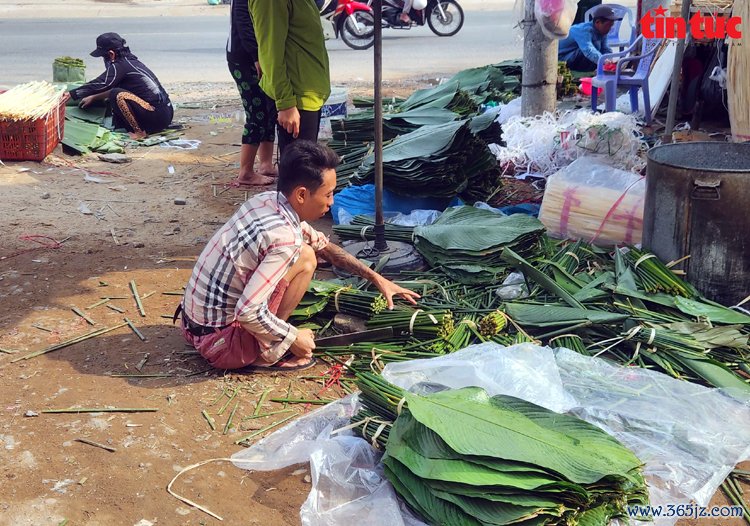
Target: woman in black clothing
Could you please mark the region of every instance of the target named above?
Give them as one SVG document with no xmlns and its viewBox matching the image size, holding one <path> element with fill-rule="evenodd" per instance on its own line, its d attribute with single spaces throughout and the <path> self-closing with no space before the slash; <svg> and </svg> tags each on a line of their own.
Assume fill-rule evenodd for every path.
<svg viewBox="0 0 750 526">
<path fill-rule="evenodd" d="M 166 92 L 154 74 L 130 52 L 125 40 L 116 33 L 105 33 L 96 38 L 97 47 L 90 55 L 104 58 L 105 70 L 99 77 L 76 89 L 69 91 L 73 99 L 80 100 L 79 105 L 84 108 L 96 101 L 108 99 L 113 115 L 113 124 L 116 129 L 125 128 L 133 139 L 140 139 L 151 133 L 162 131 L 171 123 L 173 116 L 173 108 Z"/>
<path fill-rule="evenodd" d="M 258 47 L 249 11 L 247 0 L 232 0 L 231 5 L 230 34 L 228 39 L 226 53 L 229 70 L 238 87 L 245 112 L 245 119 L 240 156 L 240 173 L 235 183 L 250 185 L 267 185 L 276 182 L 271 176 L 275 176 L 277 172 L 273 165 L 273 148 L 277 115 L 275 104 L 259 87 L 261 72 L 258 60 Z M 256 153 L 259 159 L 259 167 L 256 173 L 254 169 Z"/>
</svg>

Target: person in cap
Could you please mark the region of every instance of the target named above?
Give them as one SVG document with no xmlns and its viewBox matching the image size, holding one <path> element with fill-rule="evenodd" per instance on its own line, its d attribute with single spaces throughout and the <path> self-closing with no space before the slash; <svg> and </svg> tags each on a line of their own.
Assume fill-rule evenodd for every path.
<svg viewBox="0 0 750 526">
<path fill-rule="evenodd" d="M 227 43 L 226 54 L 229 69 L 237 85 L 245 112 L 245 122 L 241 142 L 239 174 L 235 185 L 268 185 L 273 183 L 277 172 L 273 164 L 273 148 L 275 139 L 277 112 L 274 102 L 264 93 L 259 84 L 262 74 L 258 58 L 258 46 L 252 21 L 249 12 L 247 0 L 231 0 L 230 33 Z M 257 155 L 259 162 L 257 173 L 253 167 Z"/>
<path fill-rule="evenodd" d="M 412 303 L 420 296 L 388 280 L 333 243 L 307 223 L 321 218 L 332 205 L 339 157 L 329 148 L 314 141 L 298 140 L 288 146 L 280 161 L 277 190 L 260 193 L 247 200 L 224 226 L 216 232 L 198 258 L 175 317 L 182 311 L 182 328 L 185 339 L 215 368 L 234 369 L 250 366 L 264 370 L 300 370 L 314 365 L 313 351 L 315 347 L 314 334 L 310 329 L 295 327 L 287 321 L 307 290 L 316 269 L 316 255 L 346 272 L 366 279 L 375 285 L 385 298 L 389 308 L 393 308 L 393 296 L 399 296 Z"/>
<path fill-rule="evenodd" d="M 597 69 L 598 62 L 602 55 L 613 52 L 607 45 L 607 36 L 616 21 L 621 19 L 609 4 L 603 4 L 596 7 L 593 12 L 591 21 L 573 25 L 570 29 L 569 35 L 560 41 L 558 47 L 558 60 L 566 62 L 567 66 L 574 71 L 592 71 Z"/>
<path fill-rule="evenodd" d="M 116 129 L 126 129 L 132 138 L 139 139 L 149 134 L 161 131 L 170 125 L 173 117 L 173 109 L 168 95 L 153 72 L 149 69 L 132 54 L 124 39 L 119 34 L 110 32 L 99 35 L 96 40 L 96 49 L 89 54 L 94 57 L 103 57 L 106 70 L 97 78 L 70 92 L 72 98 L 79 101 L 79 106 L 84 108 L 97 101 L 108 99 L 113 115 L 113 124 Z"/>
<path fill-rule="evenodd" d="M 258 43 L 258 59 L 263 74 L 260 80 L 260 87 L 275 103 L 278 113 L 278 124 L 277 131 L 280 156 L 283 157 L 285 148 L 296 139 L 317 140 L 322 108 L 330 94 L 329 61 L 319 12 L 315 3 L 309 0 L 249 0 L 248 5 Z"/>
</svg>

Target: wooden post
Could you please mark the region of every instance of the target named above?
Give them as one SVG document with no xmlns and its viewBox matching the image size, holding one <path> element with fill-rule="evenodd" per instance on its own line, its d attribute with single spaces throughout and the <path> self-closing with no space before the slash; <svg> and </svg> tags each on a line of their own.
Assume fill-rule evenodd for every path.
<svg viewBox="0 0 750 526">
<path fill-rule="evenodd" d="M 681 72 L 685 46 L 685 39 L 680 38 L 677 42 L 676 52 L 671 81 L 670 82 L 670 91 L 668 105 L 667 119 L 665 129 L 665 135 L 671 143 L 671 135 L 674 127 L 676 116 L 676 107 L 681 85 Z M 690 12 L 691 0 L 682 0 L 681 12 L 681 16 L 685 21 L 687 28 L 690 28 Z"/>
</svg>

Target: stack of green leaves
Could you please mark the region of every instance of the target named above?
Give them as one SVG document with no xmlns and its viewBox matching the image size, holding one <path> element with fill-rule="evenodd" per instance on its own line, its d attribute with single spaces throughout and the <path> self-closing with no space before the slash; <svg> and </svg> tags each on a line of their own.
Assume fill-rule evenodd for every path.
<svg viewBox="0 0 750 526">
<path fill-rule="evenodd" d="M 500 182 L 492 169 L 496 166 L 496 160 L 484 142 L 473 134 L 467 121 L 456 121 L 436 126 L 424 126 L 410 133 L 400 136 L 383 148 L 383 185 L 392 192 L 407 196 L 452 198 L 458 195 L 473 203 L 477 199 L 472 199 L 477 188 L 493 188 Z M 356 186 L 374 181 L 374 154 L 366 158 L 351 180 Z"/>
<path fill-rule="evenodd" d="M 71 148 L 81 154 L 93 152 L 106 153 L 123 153 L 124 149 L 122 145 L 128 139 L 127 135 L 111 131 L 99 125 L 76 118 L 66 118 L 64 136 L 62 140 L 63 145 Z"/>
<path fill-rule="evenodd" d="M 431 225 L 416 227 L 414 231 L 415 247 L 432 267 L 440 267 L 452 278 L 462 283 L 484 284 L 497 282 L 499 276 L 505 273 L 508 266 L 500 257 L 505 248 L 512 247 L 521 253 L 530 253 L 544 231 L 544 227 L 535 217 L 519 214 L 504 216 L 488 210 L 465 206 L 448 209 Z"/>
<path fill-rule="evenodd" d="M 521 61 L 507 61 L 502 63 L 462 71 L 442 84 L 414 92 L 406 101 L 393 99 L 384 100 L 383 133 L 384 140 L 388 141 L 424 126 L 434 126 L 453 121 L 461 117 L 468 118 L 476 115 L 481 105 L 488 102 L 507 102 L 520 94 Z M 346 118 L 331 121 L 333 138 L 329 144 L 340 156 L 350 152 L 351 148 L 374 142 L 374 114 L 371 100 L 358 100 L 357 106 L 365 109 Z M 470 126 L 473 132 L 486 143 L 500 143 L 499 123 L 492 126 L 483 126 L 481 130 L 477 130 L 477 125 Z M 364 157 L 364 152 L 358 152 L 360 162 Z M 396 187 L 390 189 L 398 192 Z"/>
<path fill-rule="evenodd" d="M 647 504 L 647 488 L 641 472 L 642 463 L 634 454 L 602 430 L 576 417 L 557 413 L 516 398 L 501 395 L 490 397 L 484 390 L 474 387 L 444 391 L 425 396 L 405 392 L 373 374 L 360 374 L 357 379 L 363 410 L 352 418 L 367 439 L 384 446 L 385 473 L 398 493 L 416 513 L 432 524 L 483 526 L 513 524 L 520 526 L 565 525 L 606 526 L 612 518 L 627 517 L 625 506 Z"/>
</svg>

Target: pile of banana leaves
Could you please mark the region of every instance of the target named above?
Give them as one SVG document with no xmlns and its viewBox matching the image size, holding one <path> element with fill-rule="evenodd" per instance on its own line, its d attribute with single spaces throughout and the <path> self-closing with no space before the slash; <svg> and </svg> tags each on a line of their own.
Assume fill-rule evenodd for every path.
<svg viewBox="0 0 750 526">
<path fill-rule="evenodd" d="M 93 152 L 106 153 L 124 153 L 123 145 L 129 140 L 127 134 L 115 132 L 103 127 L 96 123 L 77 118 L 66 116 L 64 132 L 64 136 L 62 140 L 63 144 L 81 154 Z"/>
<path fill-rule="evenodd" d="M 495 122 L 495 113 L 481 113 L 481 105 L 488 102 L 504 102 L 516 97 L 520 88 L 520 69 L 515 61 L 462 71 L 440 85 L 414 92 L 407 100 L 394 104 L 386 101 L 387 109 L 383 116 L 384 158 L 388 159 L 384 171 L 384 186 L 395 193 L 425 197 L 453 197 L 458 195 L 470 203 L 488 198 L 498 186 L 495 158 L 485 145 L 502 142 L 500 125 Z M 360 185 L 372 182 L 374 175 L 374 158 L 371 148 L 374 137 L 374 111 L 367 109 L 343 119 L 332 121 L 333 138 L 328 145 L 342 157 L 343 163 L 337 170 L 337 191 L 350 184 Z"/>
<path fill-rule="evenodd" d="M 469 121 L 455 121 L 435 126 L 424 126 L 410 133 L 400 136 L 383 148 L 383 176 L 384 186 L 391 191 L 403 195 L 423 197 L 453 197 L 457 195 L 471 203 L 486 198 L 499 183 L 499 176 L 494 170 L 497 161 L 485 143 L 474 134 Z M 369 155 L 352 177 L 351 182 L 356 185 L 366 184 L 374 180 L 374 155 Z"/>
<path fill-rule="evenodd" d="M 440 268 L 449 276 L 459 282 L 467 284 L 495 283 L 499 277 L 507 273 L 508 265 L 501 256 L 504 248 L 513 248 L 520 253 L 529 254 L 537 248 L 539 239 L 544 231 L 544 227 L 539 220 L 531 216 L 520 214 L 504 216 L 488 210 L 465 206 L 447 209 L 432 225 L 419 226 L 414 229 L 414 244 L 419 252 L 433 268 Z"/>
<path fill-rule="evenodd" d="M 606 526 L 612 518 L 627 517 L 625 506 L 648 504 L 648 493 L 641 470 L 642 462 L 630 451 L 600 429 L 573 416 L 558 414 L 520 399 L 501 395 L 491 397 L 482 389 L 474 387 L 422 395 L 406 392 L 371 374 L 360 374 L 357 380 L 363 409 L 353 417 L 353 423 L 367 439 L 385 449 L 383 460 L 386 476 L 410 508 L 431 524 L 490 525 L 565 525 Z"/>
<path fill-rule="evenodd" d="M 384 141 L 426 125 L 437 125 L 474 115 L 478 112 L 480 105 L 490 101 L 505 102 L 520 95 L 520 72 L 519 61 L 507 61 L 499 64 L 464 70 L 458 73 L 447 81 L 435 87 L 417 90 L 405 101 L 384 100 L 385 112 L 383 118 Z M 332 147 L 339 153 L 335 144 L 355 144 L 374 142 L 374 111 L 361 111 L 344 119 L 332 121 L 333 142 Z M 373 105 L 370 101 L 360 101 L 356 106 L 367 109 Z"/>
</svg>

